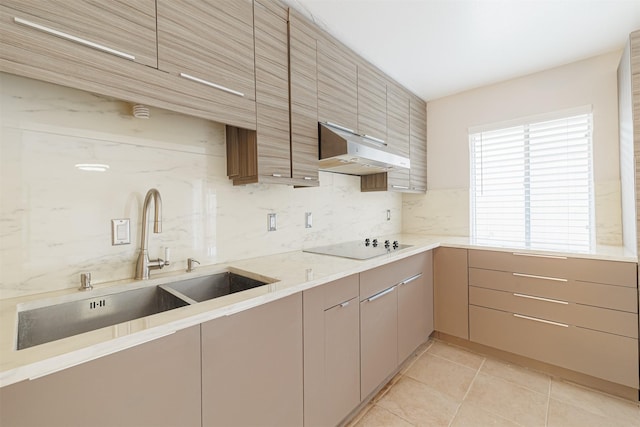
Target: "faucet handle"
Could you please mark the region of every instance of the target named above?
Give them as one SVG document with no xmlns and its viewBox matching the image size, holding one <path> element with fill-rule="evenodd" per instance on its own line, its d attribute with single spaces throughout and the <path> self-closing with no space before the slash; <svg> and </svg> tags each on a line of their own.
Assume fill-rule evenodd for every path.
<svg viewBox="0 0 640 427">
<path fill-rule="evenodd" d="M 85 273 L 81 273 L 80 277 L 81 281 L 81 285 L 78 289 L 82 291 L 86 290 L 90 290 L 94 288 L 91 284 L 91 273 L 87 272 Z"/>
<path fill-rule="evenodd" d="M 187 261 L 187 270 L 185 271 L 189 272 L 193 271 L 195 268 L 193 264 L 195 263 L 199 265 L 201 263 L 193 258 L 188 258 Z"/>
</svg>

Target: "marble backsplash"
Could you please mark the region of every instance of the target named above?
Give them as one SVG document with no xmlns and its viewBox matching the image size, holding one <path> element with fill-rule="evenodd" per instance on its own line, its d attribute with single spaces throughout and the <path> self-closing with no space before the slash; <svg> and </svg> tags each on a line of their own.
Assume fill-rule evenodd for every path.
<svg viewBox="0 0 640 427">
<path fill-rule="evenodd" d="M 295 189 L 289 186 L 259 184 L 236 187 L 226 177 L 224 128 L 221 124 L 153 108 L 149 120 L 132 118 L 130 104 L 84 92 L 0 72 L 0 299 L 78 286 L 80 272 L 91 271 L 94 284 L 133 277 L 140 237 L 141 205 L 147 190 L 155 187 L 161 192 L 163 203 L 163 233 L 149 235 L 150 258 L 162 257 L 166 246 L 171 248 L 171 264 L 164 271 L 183 270 L 189 256 L 205 265 L 284 252 L 331 243 L 400 232 L 402 228 L 402 195 L 393 193 L 360 193 L 358 177 L 321 173 L 319 187 Z M 111 246 L 111 219 L 131 218 L 131 245 Z M 87 172 L 74 168 L 77 163 L 101 163 L 110 165 L 107 172 Z M 267 213 L 277 213 L 277 231 L 267 232 Z M 304 212 L 313 212 L 313 228 L 305 229 Z M 391 220 L 387 222 L 386 209 L 391 209 Z"/>
</svg>

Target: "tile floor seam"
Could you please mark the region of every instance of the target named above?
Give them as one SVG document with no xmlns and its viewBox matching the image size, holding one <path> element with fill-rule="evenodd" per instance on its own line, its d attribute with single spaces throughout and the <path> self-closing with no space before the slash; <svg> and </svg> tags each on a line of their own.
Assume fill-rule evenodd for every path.
<svg viewBox="0 0 640 427">
<path fill-rule="evenodd" d="M 483 371 L 482 374 L 490 376 L 505 381 L 509 383 L 534 392 L 540 394 L 545 394 L 540 391 L 529 387 L 526 385 L 519 382 L 493 374 L 489 372 Z M 537 372 L 538 373 L 546 376 L 549 380 L 549 384 L 551 384 L 551 377 L 545 374 Z M 527 369 L 523 367 L 518 365 L 507 365 L 508 366 L 516 366 L 520 368 Z M 550 387 L 547 393 L 551 394 L 550 393 Z M 536 372 L 535 370 L 530 372 Z M 496 360 L 498 359 L 493 359 Z"/>
<path fill-rule="evenodd" d="M 376 404 L 373 406 L 375 406 L 403 420 L 412 426 L 414 426 L 415 427 L 416 425 L 413 421 L 409 420 L 404 417 L 393 412 L 388 409 L 383 407 Z"/>
<path fill-rule="evenodd" d="M 474 368 L 464 364 L 448 358 L 434 353 L 429 353 L 429 355 L 442 359 L 455 364 L 472 370 L 476 369 L 480 369 L 480 367 L 478 368 Z M 485 360 L 487 358 L 483 356 L 479 356 L 483 358 L 482 363 L 481 361 L 481 366 L 483 365 Z"/>
<path fill-rule="evenodd" d="M 549 379 L 549 383 L 548 387 L 547 400 L 546 410 L 545 421 L 545 427 L 548 427 L 549 419 L 549 414 L 551 395 L 551 389 L 552 381 L 550 377 Z"/>
<path fill-rule="evenodd" d="M 486 360 L 486 358 L 483 358 L 480 365 L 477 369 L 475 374 L 468 387 L 462 399 L 458 405 L 455 412 L 448 425 L 448 427 L 451 427 L 457 416 L 459 412 L 461 407 L 468 395 L 480 371 Z M 468 367 L 465 365 L 460 365 L 463 366 Z M 447 360 L 449 359 L 444 359 Z"/>
</svg>

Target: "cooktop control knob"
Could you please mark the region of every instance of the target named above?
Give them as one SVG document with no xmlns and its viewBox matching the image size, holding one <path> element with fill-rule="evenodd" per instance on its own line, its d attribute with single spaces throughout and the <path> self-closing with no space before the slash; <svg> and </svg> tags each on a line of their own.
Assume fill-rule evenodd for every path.
<svg viewBox="0 0 640 427">
<path fill-rule="evenodd" d="M 378 243 L 378 240 L 377 239 L 373 239 L 372 245 L 375 247 L 377 247 Z"/>
<path fill-rule="evenodd" d="M 371 239 L 367 238 L 365 240 L 365 246 L 369 246 L 370 244 L 370 240 Z"/>
<path fill-rule="evenodd" d="M 396 249 L 399 247 L 399 244 L 397 240 L 393 242 L 393 248 Z"/>
<path fill-rule="evenodd" d="M 385 240 L 384 245 L 386 249 L 387 247 L 387 250 L 390 246 L 390 242 L 389 240 Z"/>
</svg>

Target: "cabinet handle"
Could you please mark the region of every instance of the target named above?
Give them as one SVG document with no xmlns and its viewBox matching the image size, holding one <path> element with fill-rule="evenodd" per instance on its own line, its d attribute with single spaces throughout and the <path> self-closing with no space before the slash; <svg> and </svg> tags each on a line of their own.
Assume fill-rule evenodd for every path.
<svg viewBox="0 0 640 427">
<path fill-rule="evenodd" d="M 564 256 L 545 255 L 539 254 L 519 253 L 512 253 L 513 255 L 518 256 L 532 257 L 543 258 L 556 259 L 565 260 L 568 258 Z"/>
<path fill-rule="evenodd" d="M 18 17 L 14 17 L 14 22 L 61 38 L 86 46 L 130 60 L 135 60 L 135 56 L 121 51 L 116 50 L 100 44 L 81 38 L 72 35 L 67 33 L 32 22 Z"/>
<path fill-rule="evenodd" d="M 568 280 L 567 279 L 550 277 L 544 276 L 533 275 L 520 273 L 512 273 L 513 276 L 529 278 L 532 278 L 546 280 L 562 282 L 567 282 Z"/>
<path fill-rule="evenodd" d="M 188 74 L 180 72 L 179 76 L 189 80 L 209 86 L 231 94 L 237 95 L 238 96 L 243 97 L 246 95 L 243 93 L 212 82 L 192 76 Z"/>
<path fill-rule="evenodd" d="M 272 176 L 275 177 L 282 177 L 282 174 L 277 173 L 273 173 Z"/>
<path fill-rule="evenodd" d="M 397 285 L 394 285 L 394 286 L 376 294 L 367 299 L 366 301 L 369 302 L 375 301 L 375 300 L 384 296 L 392 292 L 396 289 Z"/>
<path fill-rule="evenodd" d="M 392 185 L 392 188 L 399 189 L 403 189 L 408 190 L 409 188 L 408 186 L 394 185 Z"/>
<path fill-rule="evenodd" d="M 513 293 L 514 296 L 524 298 L 532 299 L 542 301 L 555 303 L 560 304 L 566 305 L 570 304 L 566 301 L 551 299 L 523 294 L 515 293 Z"/>
<path fill-rule="evenodd" d="M 387 146 L 387 143 L 383 140 L 379 138 L 375 137 L 365 134 L 363 134 L 362 137 L 375 143 L 385 146 Z"/>
<path fill-rule="evenodd" d="M 308 181 L 315 180 L 315 178 L 307 176 L 304 176 L 303 179 L 306 180 L 310 180 Z"/>
<path fill-rule="evenodd" d="M 514 313 L 513 316 L 515 317 L 524 319 L 553 325 L 558 326 L 565 327 L 569 327 L 569 325 L 568 324 L 560 323 L 542 319 L 527 316 Z"/>
<path fill-rule="evenodd" d="M 338 305 L 342 308 L 343 308 L 349 305 L 350 303 L 350 301 L 345 301 L 347 302 L 344 302 Z"/>
<path fill-rule="evenodd" d="M 426 188 L 424 187 L 413 187 L 414 190 L 419 191 L 426 191 Z"/>
<path fill-rule="evenodd" d="M 328 122 L 328 121 L 326 122 L 322 122 L 325 124 L 338 129 L 341 130 L 346 131 L 350 133 L 355 134 L 355 131 L 351 129 L 337 124 L 332 122 Z"/>
<path fill-rule="evenodd" d="M 405 285 L 420 278 L 423 274 L 424 273 L 419 273 L 415 275 L 410 277 L 399 283 L 399 285 Z"/>
</svg>

